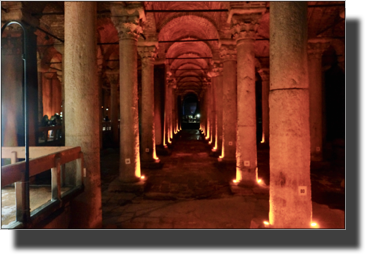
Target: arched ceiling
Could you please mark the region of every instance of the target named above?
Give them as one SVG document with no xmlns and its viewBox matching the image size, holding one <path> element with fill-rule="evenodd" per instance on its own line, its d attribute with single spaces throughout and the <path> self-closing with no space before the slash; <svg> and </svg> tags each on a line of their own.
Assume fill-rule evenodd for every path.
<svg viewBox="0 0 380 274">
<path fill-rule="evenodd" d="M 219 39 L 231 39 L 230 26 L 227 21 L 230 8 L 244 8 L 261 3 L 267 9 L 260 19 L 255 46 L 255 52 L 258 62 L 264 67 L 268 65 L 269 47 L 269 22 L 270 2 L 252 2 L 200 1 L 196 2 L 184 1 L 148 1 L 143 3 L 145 11 L 146 20 L 143 26 L 144 31 L 139 40 L 157 40 L 159 44 L 157 59 L 162 64 L 164 60 L 180 88 L 188 90 L 201 90 L 204 85 L 204 81 L 211 66 L 211 57 L 217 58 L 218 54 Z M 331 44 L 339 56 L 344 55 L 344 42 L 345 28 L 344 1 L 309 1 L 308 6 L 308 28 L 309 38 L 324 37 L 332 40 Z M 39 27 L 63 41 L 64 37 L 64 2 L 56 1 L 24 2 L 8 2 L 2 1 L 2 18 L 7 18 L 8 11 L 19 5 L 31 13 L 33 22 L 39 22 Z M 114 69 L 118 59 L 119 51 L 117 31 L 111 20 L 110 2 L 104 1 L 98 1 L 97 8 L 98 24 L 97 28 L 98 42 L 103 59 L 102 65 Z M 42 31 L 36 30 L 39 54 L 47 63 L 51 62 L 52 57 L 59 53 L 53 45 L 60 42 Z M 128 2 L 121 2 L 127 6 Z"/>
</svg>

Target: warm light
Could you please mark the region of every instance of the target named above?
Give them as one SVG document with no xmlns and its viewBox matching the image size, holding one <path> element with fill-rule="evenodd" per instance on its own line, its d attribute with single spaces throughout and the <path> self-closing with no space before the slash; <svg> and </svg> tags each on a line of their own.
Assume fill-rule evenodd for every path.
<svg viewBox="0 0 380 274">
<path fill-rule="evenodd" d="M 210 144 L 212 143 L 211 139 L 210 142 L 207 143 Z"/>
<path fill-rule="evenodd" d="M 262 222 L 265 224 L 263 225 L 269 225 L 269 222 L 267 221 Z"/>
<path fill-rule="evenodd" d="M 139 178 L 144 179 L 145 179 L 145 176 L 143 175 Z"/>
<path fill-rule="evenodd" d="M 311 227 L 315 228 L 319 228 L 318 224 L 314 222 L 312 222 L 311 225 Z"/>
<path fill-rule="evenodd" d="M 223 158 L 223 156 L 219 156 L 219 158 Z"/>
<path fill-rule="evenodd" d="M 215 147 L 211 150 L 215 152 L 217 149 L 217 147 Z"/>
<path fill-rule="evenodd" d="M 236 178 L 235 180 L 234 178 L 233 183 L 235 183 L 236 185 L 237 181 Z"/>
<path fill-rule="evenodd" d="M 266 141 L 262 140 L 261 143 L 264 143 Z"/>
<path fill-rule="evenodd" d="M 261 181 L 263 180 L 259 179 L 258 178 L 257 183 L 261 184 L 263 182 Z"/>
<path fill-rule="evenodd" d="M 167 145 L 164 145 L 164 148 L 167 148 Z"/>
<path fill-rule="evenodd" d="M 266 142 L 265 141 L 265 136 L 263 131 L 262 136 L 261 144 L 262 143 Z"/>
</svg>

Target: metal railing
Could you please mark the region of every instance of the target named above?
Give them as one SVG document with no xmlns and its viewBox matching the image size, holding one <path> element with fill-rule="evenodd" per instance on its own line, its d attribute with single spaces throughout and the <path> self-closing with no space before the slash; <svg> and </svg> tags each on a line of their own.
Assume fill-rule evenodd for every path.
<svg viewBox="0 0 380 274">
<path fill-rule="evenodd" d="M 32 227 L 39 222 L 63 206 L 74 197 L 83 191 L 84 164 L 83 159 L 83 154 L 80 147 L 29 147 L 30 158 L 29 161 L 29 177 L 31 177 L 46 171 L 51 170 L 51 200 L 34 210 L 31 215 L 30 206 L 29 179 L 25 177 L 26 161 L 17 162 L 17 159 L 24 159 L 25 151 L 25 147 L 2 147 L 2 159 L 11 159 L 11 164 L 2 167 L 1 180 L 1 188 L 14 184 L 15 188 L 16 206 L 16 221 L 1 227 L 4 228 L 25 228 Z M 75 167 L 74 176 L 75 180 L 73 188 L 61 194 L 62 177 L 61 170 L 62 165 L 75 161 Z"/>
</svg>

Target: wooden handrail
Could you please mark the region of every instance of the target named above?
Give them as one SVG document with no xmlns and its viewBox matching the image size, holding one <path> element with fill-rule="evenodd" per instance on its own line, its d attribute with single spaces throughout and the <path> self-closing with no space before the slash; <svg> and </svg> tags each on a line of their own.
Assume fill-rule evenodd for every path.
<svg viewBox="0 0 380 274">
<path fill-rule="evenodd" d="M 83 189 L 83 169 L 84 165 L 83 158 L 83 154 L 80 147 L 30 147 L 29 176 L 33 176 L 50 169 L 52 174 L 51 181 L 51 202 L 44 204 L 41 208 L 47 208 L 51 211 L 53 206 L 57 206 L 58 200 L 58 208 L 62 206 L 61 187 L 61 166 L 74 160 L 76 165 L 75 178 L 75 187 L 71 190 L 77 192 Z M 25 157 L 23 151 L 25 147 L 2 147 L 2 158 L 11 158 L 12 164 L 8 165 L 2 167 L 1 182 L 1 188 L 15 183 L 16 205 L 16 222 L 25 225 L 31 225 L 31 218 L 29 199 L 26 199 L 30 196 L 28 185 L 28 181 L 25 177 L 26 161 L 15 163 L 18 158 Z M 37 220 L 40 210 L 33 218 Z"/>
<path fill-rule="evenodd" d="M 81 147 L 45 147 L 30 147 L 30 158 L 32 158 L 29 163 L 29 172 L 31 177 L 40 173 L 56 167 L 56 158 L 60 158 L 60 165 L 62 165 L 75 160 L 81 158 Z M 1 184 L 2 187 L 9 185 L 15 182 L 19 181 L 25 171 L 25 162 L 16 163 L 2 167 Z M 17 158 L 23 156 L 22 150 L 26 148 L 23 147 L 3 147 L 2 150 L 2 158 L 11 158 L 13 152 L 17 152 Z M 43 155 L 43 151 L 44 149 L 50 152 L 55 150 L 55 152 L 48 154 Z"/>
</svg>

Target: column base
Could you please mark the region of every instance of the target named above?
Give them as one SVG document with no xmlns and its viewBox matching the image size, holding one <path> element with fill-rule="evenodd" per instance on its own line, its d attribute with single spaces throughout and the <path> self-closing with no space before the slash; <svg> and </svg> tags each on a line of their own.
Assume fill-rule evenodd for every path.
<svg viewBox="0 0 380 274">
<path fill-rule="evenodd" d="M 163 167 L 163 163 L 158 159 L 157 160 L 145 161 L 141 161 L 141 168 L 148 169 L 161 169 Z"/>
<path fill-rule="evenodd" d="M 229 164 L 235 164 L 236 166 L 236 158 L 228 158 L 224 157 L 222 158 L 218 158 L 218 162 L 221 162 Z"/>
<path fill-rule="evenodd" d="M 209 155 L 210 157 L 214 157 L 220 159 L 218 158 L 221 154 L 221 150 L 212 151 L 214 150 L 212 150 Z"/>
<path fill-rule="evenodd" d="M 144 188 L 146 183 L 144 179 L 137 179 L 133 181 L 125 182 L 127 181 L 122 181 L 118 178 L 117 178 L 111 182 L 108 188 L 109 193 L 110 192 L 121 192 L 132 193 L 141 194 L 144 192 Z"/>
<path fill-rule="evenodd" d="M 167 156 L 171 155 L 171 151 L 169 147 L 172 145 L 166 145 L 166 147 L 162 146 L 156 146 L 156 154 L 162 156 Z"/>
<path fill-rule="evenodd" d="M 228 184 L 230 184 L 230 189 L 233 194 L 238 195 L 244 196 L 247 195 L 257 195 L 264 196 L 269 199 L 269 186 L 268 186 L 264 184 L 259 184 L 255 182 L 251 181 L 241 181 L 236 183 L 232 181 Z"/>
</svg>

